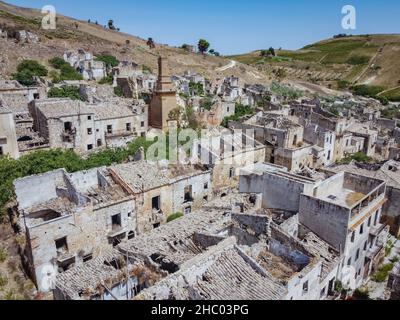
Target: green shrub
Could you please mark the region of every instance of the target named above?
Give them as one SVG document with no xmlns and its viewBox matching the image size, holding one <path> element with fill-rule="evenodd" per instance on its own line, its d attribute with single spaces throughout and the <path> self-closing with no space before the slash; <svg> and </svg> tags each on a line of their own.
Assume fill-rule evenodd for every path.
<svg viewBox="0 0 400 320">
<path fill-rule="evenodd" d="M 5 262 L 8 256 L 7 250 L 4 248 L 0 247 L 0 263 L 1 263 Z"/>
<path fill-rule="evenodd" d="M 85 98 L 81 95 L 78 87 L 74 86 L 61 86 L 63 87 L 59 88 L 54 87 L 49 90 L 48 95 L 49 98 L 68 98 L 74 100 L 78 100 L 85 101 Z"/>
<path fill-rule="evenodd" d="M 354 298 L 358 300 L 370 300 L 370 295 L 368 289 L 356 289 L 353 295 Z"/>
<path fill-rule="evenodd" d="M 356 153 L 356 154 L 348 156 L 340 161 L 339 163 L 342 164 L 348 164 L 354 161 L 362 163 L 368 163 L 372 161 L 372 158 L 368 156 L 365 153 L 361 152 Z"/>
<path fill-rule="evenodd" d="M 0 289 L 4 287 L 8 284 L 8 280 L 6 276 L 5 276 L 0 273 Z"/>
<path fill-rule="evenodd" d="M 255 112 L 255 110 L 249 106 L 246 106 L 238 103 L 235 107 L 235 114 L 229 117 L 224 118 L 221 125 L 228 128 L 229 122 L 234 121 L 239 121 L 240 119 L 241 118 L 246 115 L 253 115 Z"/>
<path fill-rule="evenodd" d="M 101 56 L 97 56 L 95 60 L 97 61 L 101 61 L 105 63 L 107 69 L 110 69 L 118 66 L 120 62 L 119 61 L 115 56 L 109 55 L 99 55 Z"/>
<path fill-rule="evenodd" d="M 356 95 L 369 97 L 374 98 L 376 98 L 378 93 L 384 91 L 384 87 L 379 86 L 359 85 L 354 87 L 353 86 L 353 90 Z"/>
<path fill-rule="evenodd" d="M 192 95 L 203 96 L 204 94 L 204 88 L 202 83 L 197 83 L 190 81 L 189 84 L 189 90 Z"/>
<path fill-rule="evenodd" d="M 17 73 L 13 75 L 13 79 L 18 81 L 19 83 L 23 85 L 28 86 L 36 85 L 37 83 L 35 77 L 43 77 L 48 75 L 48 72 L 46 68 L 38 62 L 34 60 L 24 60 L 18 65 L 17 69 Z"/>
<path fill-rule="evenodd" d="M 348 64 L 355 65 L 361 65 L 368 64 L 370 60 L 368 57 L 364 56 L 351 56 L 347 61 Z"/>
<path fill-rule="evenodd" d="M 148 74 L 152 74 L 153 72 L 151 68 L 145 65 L 142 65 L 142 69 L 143 73 Z"/>
<path fill-rule="evenodd" d="M 179 212 L 175 213 L 171 215 L 167 218 L 167 222 L 170 222 L 178 219 L 184 216 L 183 213 Z"/>
<path fill-rule="evenodd" d="M 351 83 L 345 80 L 339 80 L 337 83 L 338 88 L 344 90 L 342 89 L 346 89 L 349 88 L 350 84 Z"/>
<path fill-rule="evenodd" d="M 388 277 L 390 272 L 392 271 L 394 267 L 394 263 L 388 263 L 390 264 L 386 264 L 379 269 L 378 272 L 375 273 L 372 278 L 374 282 L 379 282 L 381 283 L 386 281 Z"/>
<path fill-rule="evenodd" d="M 99 81 L 99 84 L 107 84 L 112 85 L 114 81 L 114 79 L 112 75 L 110 75 L 105 77 Z"/>
<path fill-rule="evenodd" d="M 115 87 L 114 90 L 114 94 L 119 97 L 124 97 L 124 94 L 122 88 L 118 87 Z"/>
<path fill-rule="evenodd" d="M 17 160 L 7 157 L 0 157 L 0 217 L 5 214 L 5 205 L 14 197 L 13 180 L 23 177 L 43 173 L 61 168 L 65 168 L 69 172 L 74 172 L 104 166 L 109 166 L 114 163 L 122 163 L 128 160 L 130 156 L 134 156 L 142 146 L 146 152 L 155 141 L 147 141 L 146 138 L 141 137 L 128 144 L 126 148 L 110 149 L 95 153 L 91 155 L 86 159 L 81 158 L 73 150 L 43 150 L 24 155 Z"/>
<path fill-rule="evenodd" d="M 59 70 L 59 74 L 55 73 L 51 73 L 52 77 L 54 83 L 57 83 L 61 81 L 68 80 L 83 80 L 83 76 L 68 63 L 61 58 L 57 57 L 56 57 L 48 61 L 53 68 Z"/>
</svg>

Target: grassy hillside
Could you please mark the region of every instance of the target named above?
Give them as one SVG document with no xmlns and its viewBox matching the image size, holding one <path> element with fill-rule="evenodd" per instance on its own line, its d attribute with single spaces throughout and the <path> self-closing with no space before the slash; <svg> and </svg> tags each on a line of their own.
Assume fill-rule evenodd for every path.
<svg viewBox="0 0 400 320">
<path fill-rule="evenodd" d="M 121 32 L 113 31 L 96 24 L 67 17 L 58 14 L 57 30 L 41 30 L 41 20 L 43 16 L 40 11 L 31 9 L 17 7 L 0 1 L 0 25 L 17 30 L 26 30 L 34 32 L 40 36 L 41 42 L 37 44 L 17 44 L 12 41 L 1 40 L 0 61 L 0 77 L 8 77 L 15 72 L 17 64 L 23 59 L 33 59 L 38 60 L 44 64 L 48 64 L 49 59 L 63 54 L 65 50 L 82 48 L 95 54 L 109 53 L 115 55 L 120 60 L 132 60 L 139 64 L 144 65 L 156 72 L 158 55 L 162 55 L 168 58 L 170 66 L 174 73 L 179 74 L 189 69 L 194 70 L 211 79 L 224 76 L 233 75 L 241 76 L 246 82 L 253 83 L 257 82 L 262 83 L 268 82 L 268 78 L 263 74 L 258 72 L 256 68 L 239 63 L 233 68 L 218 72 L 217 69 L 230 63 L 229 59 L 222 57 L 206 56 L 190 53 L 184 50 L 166 45 L 157 44 L 156 49 L 150 50 L 146 44 L 146 40 Z M 97 17 L 87 17 L 94 21 Z M 194 44 L 199 39 L 193 39 Z"/>
<path fill-rule="evenodd" d="M 273 78 L 275 69 L 283 68 L 286 72 L 286 77 L 293 79 L 299 79 L 327 85 L 335 86 L 339 80 L 344 80 L 354 84 L 361 84 L 381 86 L 387 89 L 395 88 L 400 85 L 400 35 L 365 35 L 325 40 L 305 47 L 297 51 L 277 50 L 277 57 L 268 58 L 261 56 L 261 50 L 242 55 L 232 56 L 231 58 L 245 64 L 256 66 L 260 70 L 269 73 Z"/>
</svg>

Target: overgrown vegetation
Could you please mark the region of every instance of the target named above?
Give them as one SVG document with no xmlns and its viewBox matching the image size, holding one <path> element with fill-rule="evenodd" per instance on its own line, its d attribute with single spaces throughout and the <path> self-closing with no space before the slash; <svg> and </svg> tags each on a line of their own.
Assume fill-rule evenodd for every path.
<svg viewBox="0 0 400 320">
<path fill-rule="evenodd" d="M 152 68 L 150 68 L 150 67 L 146 65 L 142 65 L 142 69 L 143 73 L 148 74 L 152 74 L 153 72 Z"/>
<path fill-rule="evenodd" d="M 229 117 L 224 118 L 221 125 L 228 128 L 229 122 L 234 121 L 239 121 L 242 117 L 247 115 L 251 115 L 255 114 L 255 109 L 254 109 L 249 106 L 244 105 L 237 103 L 235 107 L 235 114 Z"/>
<path fill-rule="evenodd" d="M 37 81 L 36 77 L 44 77 L 48 75 L 48 71 L 45 66 L 42 65 L 38 62 L 34 60 L 24 60 L 18 65 L 17 69 L 17 73 L 13 75 L 13 79 L 18 81 L 19 83 L 23 85 L 28 86 L 36 85 Z"/>
<path fill-rule="evenodd" d="M 356 153 L 348 156 L 343 159 L 338 163 L 343 164 L 349 164 L 353 161 L 359 162 L 362 163 L 370 163 L 372 160 L 372 158 L 366 155 L 366 154 L 362 152 L 358 152 Z"/>
<path fill-rule="evenodd" d="M 384 118 L 391 119 L 400 119 L 400 111 L 398 107 L 393 106 L 386 109 L 381 112 L 381 116 Z"/>
<path fill-rule="evenodd" d="M 68 98 L 74 100 L 78 100 L 85 101 L 85 99 L 81 94 L 78 87 L 74 86 L 63 86 L 59 88 L 55 87 L 54 87 L 49 90 L 48 95 L 49 98 Z"/>
<path fill-rule="evenodd" d="M 204 94 L 204 88 L 202 83 L 198 82 L 198 83 L 191 81 L 189 83 L 189 90 L 191 95 L 203 96 Z"/>
<path fill-rule="evenodd" d="M 7 250 L 5 248 L 1 247 L 0 248 L 0 263 L 1 263 L 5 262 L 8 256 Z"/>
<path fill-rule="evenodd" d="M 58 83 L 62 81 L 69 80 L 69 81 L 78 80 L 83 80 L 83 79 L 82 75 L 69 64 L 69 63 L 58 57 L 56 57 L 50 60 L 49 61 L 50 65 L 57 70 L 59 71 L 51 74 L 53 83 Z"/>
<path fill-rule="evenodd" d="M 114 88 L 114 94 L 119 97 L 124 97 L 124 95 L 123 91 L 121 87 L 118 86 Z"/>
<path fill-rule="evenodd" d="M 184 214 L 180 212 L 178 212 L 173 214 L 169 216 L 168 215 L 167 222 L 171 222 L 180 218 L 184 216 Z"/>
<path fill-rule="evenodd" d="M 74 172 L 102 166 L 109 166 L 115 163 L 123 163 L 127 161 L 130 156 L 134 156 L 142 146 L 146 152 L 150 146 L 155 142 L 149 141 L 141 137 L 128 144 L 126 148 L 108 149 L 91 155 L 86 159 L 81 158 L 73 150 L 57 150 L 39 151 L 25 155 L 16 160 L 9 157 L 0 157 L 0 218 L 5 212 L 5 206 L 14 197 L 13 180 L 31 175 L 43 173 L 61 168 L 65 168 L 69 172 Z"/>
<path fill-rule="evenodd" d="M 357 300 L 370 300 L 370 294 L 367 288 L 359 288 L 357 289 L 356 289 L 353 295 L 353 299 L 354 298 Z"/>
<path fill-rule="evenodd" d="M 384 265 L 372 276 L 372 280 L 379 283 L 386 282 L 387 279 L 390 273 L 393 269 L 394 267 L 394 263 L 389 263 Z"/>
<path fill-rule="evenodd" d="M 282 85 L 275 81 L 274 81 L 271 86 L 270 90 L 274 93 L 282 96 L 286 99 L 293 100 L 295 100 L 301 97 L 302 93 L 299 91 L 291 88 L 287 86 Z"/>
<path fill-rule="evenodd" d="M 105 63 L 107 70 L 109 70 L 113 68 L 118 66 L 120 62 L 119 61 L 115 56 L 109 55 L 98 55 L 95 60 L 97 61 L 101 61 Z"/>
<path fill-rule="evenodd" d="M 364 65 L 369 63 L 369 57 L 363 56 L 351 56 L 347 61 L 348 64 L 355 65 Z"/>
<path fill-rule="evenodd" d="M 105 77 L 99 81 L 99 84 L 105 84 L 112 85 L 114 81 L 114 77 L 111 75 L 109 75 Z"/>
</svg>

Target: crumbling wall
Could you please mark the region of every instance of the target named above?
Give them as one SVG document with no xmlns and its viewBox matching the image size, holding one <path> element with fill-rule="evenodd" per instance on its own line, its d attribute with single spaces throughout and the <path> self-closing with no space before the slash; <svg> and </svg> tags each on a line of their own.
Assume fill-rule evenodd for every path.
<svg viewBox="0 0 400 320">
<path fill-rule="evenodd" d="M 300 199 L 299 221 L 321 238 L 327 242 L 334 248 L 339 251 L 344 250 L 348 231 L 348 227 L 350 215 L 350 211 L 346 209 L 310 196 L 302 195 Z"/>
</svg>

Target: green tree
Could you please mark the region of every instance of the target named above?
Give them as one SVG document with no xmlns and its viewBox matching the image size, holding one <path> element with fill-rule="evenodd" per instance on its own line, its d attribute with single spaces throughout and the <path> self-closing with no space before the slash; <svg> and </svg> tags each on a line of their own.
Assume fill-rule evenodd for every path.
<svg viewBox="0 0 400 320">
<path fill-rule="evenodd" d="M 116 29 L 114 25 L 114 22 L 111 18 L 108 22 L 108 28 L 111 30 L 115 30 Z"/>
<path fill-rule="evenodd" d="M 149 48 L 150 49 L 154 49 L 155 47 L 155 43 L 153 39 L 154 38 L 149 37 L 151 38 L 148 38 L 147 45 Z"/>
<path fill-rule="evenodd" d="M 37 77 L 44 77 L 48 75 L 48 71 L 45 66 L 42 65 L 38 62 L 34 60 L 24 60 L 18 65 L 17 69 L 17 73 L 13 75 L 13 79 L 16 80 L 23 85 L 28 86 L 34 85 L 37 84 L 36 76 Z"/>
<path fill-rule="evenodd" d="M 108 71 L 109 71 L 113 68 L 118 66 L 120 62 L 115 56 L 109 55 L 100 55 L 96 57 L 96 61 L 100 61 L 104 62 Z"/>
<path fill-rule="evenodd" d="M 198 48 L 199 52 L 202 52 L 200 53 L 205 54 L 209 48 L 210 47 L 210 43 L 206 40 L 204 39 L 200 39 L 198 43 Z"/>
<path fill-rule="evenodd" d="M 78 100 L 85 101 L 85 98 L 81 95 L 78 87 L 74 86 L 63 86 L 60 88 L 54 87 L 50 89 L 48 93 L 48 97 L 53 98 L 68 98 L 74 100 Z"/>
</svg>

